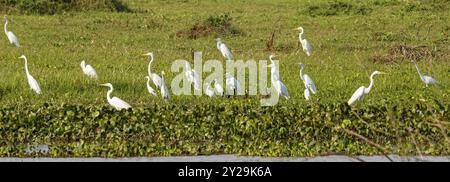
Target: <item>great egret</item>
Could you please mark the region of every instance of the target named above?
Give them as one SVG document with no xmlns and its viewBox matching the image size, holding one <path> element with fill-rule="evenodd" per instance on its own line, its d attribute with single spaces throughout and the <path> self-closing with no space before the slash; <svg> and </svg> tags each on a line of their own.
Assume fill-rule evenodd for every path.
<svg viewBox="0 0 450 182">
<path fill-rule="evenodd" d="M 274 87 L 276 91 L 279 96 L 283 96 L 287 99 L 289 99 L 289 95 L 287 89 L 287 87 L 282 82 L 279 77 L 279 75 L 277 79 L 274 75 L 271 75 L 271 82 Z M 271 64 L 268 66 L 266 67 L 271 67 L 272 70 L 275 66 L 275 64 Z M 272 72 L 271 70 L 272 74 L 273 74 L 273 70 Z"/>
<path fill-rule="evenodd" d="M 6 14 L 4 17 L 5 19 L 4 30 L 7 37 L 10 43 L 16 46 L 16 47 L 20 47 L 19 41 L 17 37 L 15 36 L 13 32 L 9 31 L 8 30 L 7 28 L 8 24 L 8 20 Z"/>
<path fill-rule="evenodd" d="M 271 70 L 271 82 L 272 80 L 275 81 L 280 79 L 279 72 L 277 71 L 275 63 L 273 59 L 276 56 L 272 54 L 272 55 L 269 56 L 269 60 L 271 61 L 271 66 L 270 64 Z"/>
<path fill-rule="evenodd" d="M 224 91 L 222 86 L 218 83 L 216 79 L 214 79 L 214 88 L 217 94 L 222 96 Z"/>
<path fill-rule="evenodd" d="M 374 83 L 374 81 L 373 77 L 376 75 L 381 74 L 385 74 L 384 72 L 376 71 L 375 71 L 371 74 L 370 79 L 370 83 L 368 87 L 367 88 L 363 86 L 360 87 L 356 90 L 347 103 L 351 106 L 352 105 L 357 101 L 362 99 L 364 96 L 364 95 L 369 93 L 373 87 Z"/>
<path fill-rule="evenodd" d="M 232 75 L 227 72 L 226 75 L 226 80 L 227 94 L 229 90 L 233 90 L 234 95 L 239 89 L 240 87 L 239 81 L 235 79 Z"/>
<path fill-rule="evenodd" d="M 303 50 L 307 55 L 308 56 L 310 56 L 312 53 L 312 49 L 310 44 L 304 36 L 304 31 L 303 27 L 299 27 L 295 30 L 299 30 L 300 31 L 299 36 L 299 40 L 302 46 Z"/>
<path fill-rule="evenodd" d="M 155 73 L 152 73 L 151 69 L 151 65 L 154 59 L 154 56 L 152 52 L 150 52 L 146 54 L 143 55 L 148 56 L 149 61 L 148 68 L 148 74 L 154 84 L 157 88 L 160 88 L 161 86 L 161 77 Z"/>
<path fill-rule="evenodd" d="M 306 100 L 309 100 L 310 96 L 310 91 L 314 94 L 316 94 L 316 88 L 314 83 L 312 79 L 306 74 L 304 74 L 304 65 L 303 63 L 299 63 L 300 67 L 300 78 L 303 82 L 305 87 L 304 96 Z"/>
<path fill-rule="evenodd" d="M 150 82 L 150 77 L 149 76 L 145 76 L 146 80 L 147 78 L 146 84 L 148 92 L 153 96 L 156 96 L 156 94 L 155 90 L 151 87 Z"/>
<path fill-rule="evenodd" d="M 118 110 L 131 108 L 131 107 L 128 103 L 117 97 L 112 97 L 111 99 L 111 94 L 113 90 L 113 87 L 111 83 L 104 83 L 106 84 L 101 84 L 99 85 L 109 87 L 109 89 L 107 93 L 107 99 L 108 103 L 116 109 Z"/>
<path fill-rule="evenodd" d="M 217 48 L 221 53 L 227 60 L 234 60 L 233 56 L 231 52 L 228 48 L 222 41 L 220 38 L 216 38 L 215 40 L 217 41 Z"/>
<path fill-rule="evenodd" d="M 430 85 L 437 84 L 439 82 L 437 81 L 433 78 L 431 76 L 423 75 L 422 75 L 420 71 L 417 63 L 413 60 L 410 62 L 414 63 L 415 66 L 419 75 L 421 80 L 426 84 L 426 86 L 427 88 L 429 84 Z"/>
<path fill-rule="evenodd" d="M 19 57 L 20 60 L 20 58 L 24 59 L 25 63 L 25 69 L 28 81 L 28 83 L 31 89 L 37 93 L 38 94 L 42 93 L 41 92 L 41 91 L 40 87 L 38 83 L 29 72 L 28 68 L 27 59 L 25 56 L 26 55 L 23 55 Z"/>
<path fill-rule="evenodd" d="M 88 76 L 94 79 L 98 79 L 97 73 L 96 72 L 94 68 L 90 65 L 86 65 L 85 60 L 82 60 L 80 64 L 81 67 L 83 72 Z"/>
<path fill-rule="evenodd" d="M 166 85 L 165 86 L 164 78 L 164 74 L 165 74 L 163 70 L 161 74 L 162 75 L 160 91 L 161 91 L 161 94 L 165 102 L 166 100 L 166 103 L 169 99 L 169 91 Z"/>
<path fill-rule="evenodd" d="M 212 97 L 215 95 L 214 90 L 210 88 L 211 82 L 207 84 L 207 89 L 206 87 L 205 93 L 207 96 Z"/>
<path fill-rule="evenodd" d="M 187 78 L 189 83 L 194 85 L 194 89 L 199 90 L 200 90 L 200 77 L 197 72 L 193 69 L 192 70 L 188 62 L 186 62 L 185 65 L 186 69 L 185 74 Z"/>
</svg>

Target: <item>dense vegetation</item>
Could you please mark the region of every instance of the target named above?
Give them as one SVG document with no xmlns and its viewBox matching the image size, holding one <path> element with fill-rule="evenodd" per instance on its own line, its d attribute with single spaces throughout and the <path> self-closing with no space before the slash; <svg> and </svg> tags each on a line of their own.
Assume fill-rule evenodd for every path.
<svg viewBox="0 0 450 182">
<path fill-rule="evenodd" d="M 389 107 L 385 105 L 369 106 L 363 109 L 352 109 L 343 103 L 327 105 L 315 104 L 299 107 L 294 105 L 254 108 L 255 103 L 245 102 L 236 104 L 220 103 L 213 105 L 153 105 L 148 108 L 137 108 L 118 112 L 109 107 L 97 106 L 87 107 L 83 105 L 54 105 L 46 104 L 34 107 L 3 107 L 0 111 L 0 135 L 2 139 L 0 145 L 0 156 L 23 156 L 38 155 L 34 153 L 25 153 L 25 149 L 30 145 L 45 144 L 50 146 L 50 152 L 44 156 L 148 156 L 187 155 L 229 153 L 245 155 L 280 156 L 309 156 L 336 153 L 356 155 L 387 154 L 448 155 L 450 127 L 447 122 L 450 118 L 449 105 L 429 104 L 422 103 L 414 105 Z"/>
<path fill-rule="evenodd" d="M 117 12 L 128 12 L 132 11 L 127 7 L 127 5 L 118 0 L 0 0 L 0 8 L 5 11 L 14 12 L 18 12 L 28 14 L 51 14 L 62 13 L 68 11 L 82 11 L 97 10 Z"/>
<path fill-rule="evenodd" d="M 450 132 L 450 49 L 449 45 L 450 19 L 448 15 L 450 4 L 448 0 L 403 1 L 393 0 L 356 1 L 350 0 L 328 1 L 259 0 L 253 1 L 228 0 L 210 1 L 183 0 L 175 1 L 153 1 L 123 0 L 134 13 L 122 13 L 109 4 L 123 1 L 26 1 L 1 1 L 1 12 L 9 15 L 10 23 L 8 28 L 20 38 L 22 48 L 11 47 L 4 35 L 0 38 L 0 150 L 0 156 L 144 156 L 214 154 L 230 154 L 276 156 L 308 156 L 334 153 L 371 155 L 392 153 L 403 155 L 448 155 L 450 151 L 448 136 Z M 159 97 L 151 97 L 146 91 L 147 58 L 141 55 L 150 51 L 156 53 L 152 71 L 159 74 L 165 70 L 167 86 L 177 73 L 170 72 L 171 63 L 179 58 L 192 62 L 192 51 L 203 51 L 203 60 L 222 58 L 213 41 L 219 35 L 232 50 L 237 59 L 268 59 L 270 52 L 277 55 L 281 78 L 288 88 L 291 98 L 271 107 L 260 107 L 259 96 L 223 98 L 209 98 L 205 96 L 172 96 L 167 104 Z M 376 76 L 373 91 L 352 109 L 344 104 L 359 86 L 368 86 L 368 77 L 376 69 L 389 74 Z M 299 78 L 298 62 L 305 63 L 305 72 L 313 78 L 319 93 L 308 102 L 303 99 L 303 87 Z M 114 86 L 113 96 L 117 96 L 132 104 L 133 110 L 116 111 L 106 103 L 106 89 L 97 84 L 111 82 Z M 22 54 L 28 56 L 30 72 L 41 84 L 42 94 L 37 95 L 29 89 L 23 67 L 23 61 L 17 58 Z M 298 48 L 298 26 L 304 26 L 306 37 L 313 45 L 313 55 L 308 57 Z M 438 86 L 424 87 L 410 59 L 415 59 L 424 73 L 431 75 L 440 82 Z M 91 80 L 82 74 L 79 64 L 83 59 L 95 68 L 100 77 L 98 81 Z M 49 145 L 50 151 L 45 154 L 26 154 L 24 148 L 38 144 Z M 42 11 L 38 2 L 57 3 L 57 7 L 44 5 Z M 97 8 L 88 2 L 105 3 Z M 86 3 L 77 7 L 74 2 Z"/>
</svg>

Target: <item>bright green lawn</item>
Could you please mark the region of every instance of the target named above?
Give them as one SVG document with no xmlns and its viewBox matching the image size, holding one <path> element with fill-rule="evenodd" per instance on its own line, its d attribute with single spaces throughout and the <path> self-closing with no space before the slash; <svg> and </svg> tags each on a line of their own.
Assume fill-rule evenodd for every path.
<svg viewBox="0 0 450 182">
<path fill-rule="evenodd" d="M 375 69 L 389 74 L 376 77 L 375 88 L 363 103 L 376 103 L 382 100 L 391 100 L 400 104 L 420 99 L 436 99 L 443 102 L 450 101 L 449 74 L 450 68 L 448 38 L 445 44 L 437 44 L 449 30 L 450 18 L 445 10 L 415 10 L 407 12 L 405 2 L 390 3 L 386 1 L 388 5 L 376 5 L 371 1 L 364 4 L 350 1 L 354 6 L 363 6 L 372 8 L 371 14 L 365 15 L 309 16 L 305 11 L 308 7 L 327 2 L 287 1 L 273 1 L 258 0 L 251 3 L 246 1 L 125 1 L 133 8 L 139 10 L 135 13 L 73 12 L 62 15 L 45 16 L 13 14 L 9 16 L 11 22 L 9 28 L 19 37 L 22 47 L 16 48 L 9 44 L 4 35 L 0 49 L 0 71 L 2 79 L 0 89 L 0 103 L 5 104 L 56 102 L 99 104 L 106 103 L 105 94 L 107 89 L 99 86 L 83 75 L 79 66 L 80 60 L 84 59 L 96 69 L 100 77 L 99 83 L 110 82 L 115 86 L 114 94 L 136 106 L 154 102 L 162 103 L 160 98 L 150 97 L 145 88 L 145 80 L 147 60 L 142 54 L 152 50 L 155 54 L 154 71 L 159 73 L 164 70 L 167 74 L 166 83 L 177 74 L 169 72 L 171 63 L 177 59 L 186 59 L 192 62 L 191 50 L 202 51 L 204 60 L 222 58 L 215 45 L 214 37 L 210 36 L 194 40 L 175 36 L 176 32 L 189 28 L 195 23 L 204 21 L 210 16 L 216 16 L 228 12 L 233 18 L 234 25 L 243 31 L 243 35 L 234 37 L 226 36 L 222 37 L 227 45 L 232 49 L 237 59 L 268 59 L 270 52 L 264 51 L 266 42 L 271 32 L 276 31 L 275 44 L 282 50 L 274 51 L 278 56 L 281 77 L 287 86 L 292 99 L 303 102 L 303 87 L 298 77 L 298 61 L 306 64 L 306 72 L 314 79 L 319 92 L 311 102 L 333 103 L 347 101 L 355 89 L 362 85 L 367 86 L 369 82 L 368 77 Z M 425 88 L 421 82 L 413 65 L 406 60 L 399 59 L 394 63 L 374 63 L 370 60 L 373 56 L 387 54 L 390 47 L 397 45 L 436 47 L 444 56 L 420 60 L 419 64 L 423 72 L 432 76 L 441 82 L 440 87 Z M 37 95 L 29 89 L 24 72 L 23 61 L 17 58 L 23 53 L 28 57 L 30 71 L 40 84 L 43 91 L 43 95 Z M 313 56 L 308 57 L 302 52 L 296 54 L 298 32 L 292 29 L 302 25 L 306 35 L 313 47 Z M 206 97 L 182 96 L 172 96 L 171 102 L 182 103 L 197 101 L 207 103 L 212 101 Z M 376 40 L 376 33 L 385 35 L 385 40 Z M 281 104 L 289 104 L 289 100 Z"/>
</svg>

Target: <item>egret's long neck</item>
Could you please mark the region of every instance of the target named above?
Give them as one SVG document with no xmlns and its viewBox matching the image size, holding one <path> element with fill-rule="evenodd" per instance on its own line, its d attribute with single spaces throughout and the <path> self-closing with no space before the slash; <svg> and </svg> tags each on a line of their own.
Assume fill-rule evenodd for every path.
<svg viewBox="0 0 450 182">
<path fill-rule="evenodd" d="M 149 56 L 148 72 L 148 73 L 150 77 L 152 73 L 151 70 L 151 65 L 153 61 L 153 56 Z"/>
<path fill-rule="evenodd" d="M 221 41 L 218 41 L 217 44 L 216 44 L 218 49 L 220 49 Z"/>
<path fill-rule="evenodd" d="M 414 62 L 414 64 L 420 77 L 422 77 L 422 75 L 418 66 L 417 63 Z"/>
<path fill-rule="evenodd" d="M 5 34 L 7 34 L 8 30 L 7 29 L 8 21 L 6 18 L 5 22 L 4 27 Z"/>
<path fill-rule="evenodd" d="M 300 77 L 303 81 L 304 80 L 303 75 L 304 71 L 303 73 L 304 69 L 304 68 L 302 65 L 300 68 Z"/>
<path fill-rule="evenodd" d="M 81 65 L 80 65 L 83 71 L 86 69 L 85 63 L 83 62 L 82 61 Z"/>
<path fill-rule="evenodd" d="M 366 93 L 371 92 L 369 91 L 373 88 L 374 82 L 374 78 L 373 78 L 375 74 L 372 74 L 370 77 L 370 83 L 366 91 Z"/>
<path fill-rule="evenodd" d="M 301 40 L 305 39 L 304 38 L 304 30 L 302 29 L 300 29 L 299 38 Z"/>
<path fill-rule="evenodd" d="M 150 78 L 147 78 L 147 83 L 146 81 L 147 87 L 150 87 Z"/>
<path fill-rule="evenodd" d="M 271 71 L 273 74 L 276 70 L 276 65 L 274 61 L 273 62 L 272 58 L 270 58 L 271 64 L 272 65 L 271 67 Z"/>
<path fill-rule="evenodd" d="M 113 87 L 112 86 L 108 87 L 110 88 L 107 93 L 107 100 L 111 100 L 111 94 L 113 90 Z"/>
<path fill-rule="evenodd" d="M 30 75 L 29 72 L 28 68 L 27 59 L 26 57 L 23 58 L 25 62 L 25 70 L 27 75 Z"/>
</svg>

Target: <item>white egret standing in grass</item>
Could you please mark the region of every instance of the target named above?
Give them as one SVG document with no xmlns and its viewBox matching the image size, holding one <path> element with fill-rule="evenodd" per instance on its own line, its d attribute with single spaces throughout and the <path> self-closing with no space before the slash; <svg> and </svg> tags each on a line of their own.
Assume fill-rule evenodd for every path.
<svg viewBox="0 0 450 182">
<path fill-rule="evenodd" d="M 185 65 L 186 69 L 185 74 L 187 78 L 189 83 L 194 85 L 194 89 L 199 90 L 200 90 L 200 77 L 197 72 L 193 69 L 192 70 L 188 62 L 186 62 Z"/>
<path fill-rule="evenodd" d="M 227 72 L 226 75 L 226 82 L 227 92 L 228 94 L 229 90 L 233 90 L 233 94 L 237 94 L 235 93 L 239 90 L 240 86 L 239 81 L 235 79 L 232 75 Z"/>
<path fill-rule="evenodd" d="M 207 87 L 205 91 L 205 94 L 210 97 L 213 97 L 215 94 L 213 89 L 211 89 L 210 84 L 211 86 L 211 82 L 207 84 Z"/>
<path fill-rule="evenodd" d="M 369 93 L 373 87 L 374 85 L 374 76 L 380 74 L 385 74 L 385 73 L 378 71 L 374 71 L 369 78 L 370 78 L 370 83 L 368 87 L 367 88 L 363 86 L 360 87 L 356 90 L 347 103 L 351 106 L 352 105 L 357 101 L 362 99 L 364 96 L 364 95 Z"/>
<path fill-rule="evenodd" d="M 166 100 L 166 103 L 169 99 L 169 91 L 166 85 L 165 86 L 164 77 L 165 72 L 163 70 L 161 74 L 162 75 L 161 84 L 161 89 L 160 87 L 161 94 L 165 102 Z"/>
<path fill-rule="evenodd" d="M 430 76 L 424 75 L 422 75 L 420 71 L 417 63 L 415 63 L 417 62 L 413 60 L 410 62 L 414 63 L 415 66 L 419 75 L 421 80 L 426 84 L 426 87 L 428 87 L 428 85 L 431 85 L 439 83 L 436 80 Z"/>
<path fill-rule="evenodd" d="M 8 20 L 6 14 L 4 17 L 5 19 L 4 30 L 7 37 L 10 43 L 16 46 L 16 47 L 20 47 L 19 41 L 17 37 L 15 36 L 13 32 L 9 31 L 8 30 L 7 28 L 8 24 Z"/>
<path fill-rule="evenodd" d="M 275 76 L 271 75 L 271 81 L 272 85 L 275 89 L 276 91 L 279 96 L 283 96 L 287 99 L 289 99 L 289 95 L 287 89 L 287 87 L 282 82 L 279 78 L 277 79 L 273 77 Z M 276 64 L 271 64 L 268 66 L 266 67 L 270 67 L 273 68 L 275 65 Z"/>
<path fill-rule="evenodd" d="M 96 72 L 94 68 L 90 65 L 86 65 L 85 60 L 82 60 L 80 64 L 81 67 L 83 72 L 84 72 L 84 74 L 94 79 L 98 79 L 97 73 Z"/>
<path fill-rule="evenodd" d="M 216 79 L 214 79 L 214 88 L 217 94 L 222 96 L 224 91 L 222 86 L 218 83 Z"/>
<path fill-rule="evenodd" d="M 148 56 L 149 61 L 148 68 L 148 74 L 154 84 L 157 88 L 160 88 L 161 86 L 161 77 L 155 73 L 152 73 L 151 69 L 151 65 L 154 59 L 154 56 L 152 52 L 150 52 L 146 54 L 143 55 Z"/>
<path fill-rule="evenodd" d="M 307 55 L 308 56 L 310 56 L 312 53 L 312 49 L 310 44 L 307 40 L 304 35 L 304 31 L 303 27 L 299 27 L 295 30 L 299 30 L 300 31 L 299 36 L 299 40 L 302 46 L 303 50 Z"/>
<path fill-rule="evenodd" d="M 111 83 L 104 83 L 106 84 L 101 84 L 99 85 L 109 87 L 109 89 L 107 93 L 107 99 L 108 103 L 116 109 L 118 110 L 131 108 L 131 107 L 128 103 L 117 97 L 112 97 L 111 99 L 111 94 L 113 90 L 113 87 Z"/>
<path fill-rule="evenodd" d="M 38 94 L 42 93 L 41 92 L 41 91 L 40 87 L 38 83 L 29 72 L 28 68 L 27 59 L 25 56 L 26 55 L 23 55 L 19 57 L 20 60 L 20 58 L 24 59 L 25 63 L 25 69 L 28 81 L 28 83 L 31 89 L 37 93 Z"/>
<path fill-rule="evenodd" d="M 314 83 L 312 79 L 306 74 L 304 74 L 304 65 L 303 63 L 299 63 L 300 67 L 300 79 L 303 81 L 305 88 L 304 92 L 304 96 L 306 100 L 309 100 L 310 96 L 310 91 L 314 94 L 316 94 L 316 88 Z"/>
<path fill-rule="evenodd" d="M 150 82 L 150 77 L 149 76 L 145 76 L 146 80 L 147 78 L 146 84 L 148 92 L 153 96 L 156 96 L 156 94 L 155 90 L 151 87 Z"/>
<path fill-rule="evenodd" d="M 221 53 L 227 60 L 234 60 L 234 58 L 231 52 L 228 47 L 224 44 L 220 38 L 216 38 L 215 40 L 217 41 L 217 48 Z"/>
</svg>

